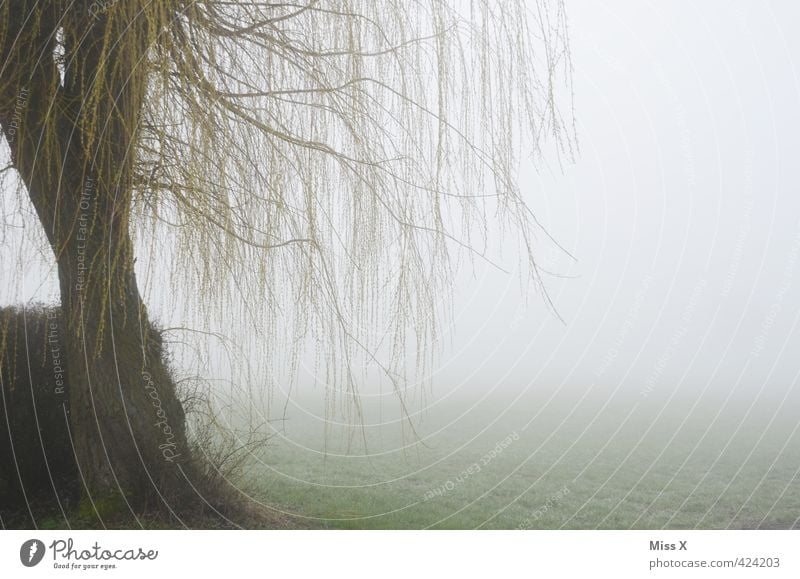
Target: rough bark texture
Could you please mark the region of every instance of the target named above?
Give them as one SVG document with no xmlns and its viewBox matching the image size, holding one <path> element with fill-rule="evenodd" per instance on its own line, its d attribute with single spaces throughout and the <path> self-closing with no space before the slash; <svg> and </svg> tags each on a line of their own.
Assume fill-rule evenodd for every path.
<svg viewBox="0 0 800 579">
<path fill-rule="evenodd" d="M 163 355 L 160 336 L 151 324 L 137 287 L 129 222 L 136 133 L 146 86 L 147 65 L 142 60 L 146 52 L 147 22 L 118 20 L 111 26 L 98 15 L 57 2 L 36 2 L 32 0 L 3 4 L 0 16 L 0 124 L 11 150 L 13 163 L 27 190 L 57 262 L 65 331 L 65 351 L 69 366 L 71 430 L 84 496 L 83 507 L 100 515 L 130 506 L 132 511 L 173 502 L 185 489 L 181 465 L 189 464 L 184 414 Z M 53 57 L 59 28 L 67 58 L 61 72 Z M 135 42 L 118 42 L 124 35 L 134 35 Z M 99 82 L 104 89 L 97 95 L 92 89 Z"/>
<path fill-rule="evenodd" d="M 0 517 L 4 526 L 14 521 L 21 525 L 30 526 L 35 525 L 34 510 L 41 504 L 54 513 L 70 511 L 76 505 L 79 492 L 77 472 L 69 436 L 70 431 L 66 356 L 63 345 L 64 328 L 58 308 L 0 308 Z"/>
</svg>

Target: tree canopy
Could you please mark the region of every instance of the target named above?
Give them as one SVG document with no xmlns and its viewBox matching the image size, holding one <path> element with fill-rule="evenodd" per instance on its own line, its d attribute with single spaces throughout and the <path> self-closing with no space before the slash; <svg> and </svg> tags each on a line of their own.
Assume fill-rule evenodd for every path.
<svg viewBox="0 0 800 579">
<path fill-rule="evenodd" d="M 17 170 L 31 191 L 31 176 L 44 173 L 63 187 L 47 197 L 54 208 L 66 198 L 64 165 L 76 140 L 87 155 L 75 180 L 88 197 L 94 183 L 115 183 L 113 211 L 118 227 L 106 235 L 133 235 L 148 262 L 170 259 L 173 279 L 205 314 L 242 319 L 261 329 L 267 351 L 291 352 L 311 335 L 329 366 L 329 382 L 355 391 L 349 363 L 357 355 L 377 361 L 392 381 L 402 379 L 409 343 L 424 362 L 437 338 L 437 302 L 448 293 L 461 258 L 485 259 L 487 223 L 494 220 L 518 236 L 526 275 L 539 284 L 534 245 L 538 225 L 521 192 L 516 173 L 523 153 L 536 156 L 547 138 L 561 155 L 571 155 L 574 142 L 570 105 L 570 63 L 566 18 L 562 0 L 363 0 L 313 0 L 291 3 L 171 0 L 148 1 L 98 0 L 91 4 L 57 2 L 1 5 L 5 51 L 3 95 L 7 109 L 21 99 L 45 128 Z M 92 277 L 98 299 L 108 300 L 107 281 L 119 276 L 125 260 L 110 259 L 102 274 Z M 92 227 L 77 202 L 64 228 Z M 2 126 L 14 155 L 13 121 Z"/>
</svg>

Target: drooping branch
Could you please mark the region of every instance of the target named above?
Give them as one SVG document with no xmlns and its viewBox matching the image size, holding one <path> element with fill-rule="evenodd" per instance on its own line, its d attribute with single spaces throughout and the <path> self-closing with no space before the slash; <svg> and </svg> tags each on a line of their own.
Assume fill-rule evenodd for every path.
<svg viewBox="0 0 800 579">
<path fill-rule="evenodd" d="M 57 165 L 39 170 L 18 165 L 22 177 L 50 176 L 38 189 L 50 203 L 73 203 L 90 171 L 108 190 L 106 210 L 112 212 L 117 236 L 133 235 L 140 245 L 179 272 L 202 314 L 261 313 L 263 348 L 278 351 L 295 348 L 317 335 L 327 352 L 319 358 L 344 362 L 333 382 L 351 383 L 348 363 L 357 353 L 369 360 L 384 355 L 386 375 L 402 376 L 409 348 L 427 357 L 438 337 L 435 313 L 448 292 L 462 255 L 490 259 L 488 232 L 492 220 L 516 234 L 527 275 L 540 284 L 535 260 L 537 225 L 516 177 L 524 148 L 535 156 L 546 138 L 555 144 L 555 150 L 569 157 L 573 147 L 566 23 L 562 0 L 478 0 L 467 4 L 442 0 L 315 0 L 293 3 L 170 0 L 161 2 L 116 2 L 95 11 L 56 1 L 49 17 L 30 0 L 21 12 L 6 5 L 3 62 L 30 62 L 29 53 L 44 54 L 32 71 L 13 70 L 16 77 L 38 78 L 35 112 L 44 117 L 25 122 L 39 133 L 17 162 L 36 164 L 36 152 L 52 146 L 46 159 L 81 161 L 81 175 L 67 174 Z M 22 12 L 35 12 L 42 23 L 25 42 L 14 37 Z M 4 83 L 0 123 L 7 131 L 14 113 L 9 101 L 12 84 Z M 106 276 L 116 276 L 113 263 Z"/>
</svg>

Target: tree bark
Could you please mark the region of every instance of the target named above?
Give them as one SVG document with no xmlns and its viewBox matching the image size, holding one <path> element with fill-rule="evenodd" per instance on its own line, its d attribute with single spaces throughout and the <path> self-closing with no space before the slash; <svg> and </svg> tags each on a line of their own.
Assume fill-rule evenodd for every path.
<svg viewBox="0 0 800 579">
<path fill-rule="evenodd" d="M 68 361 L 72 441 L 84 490 L 86 510 L 100 515 L 129 506 L 133 512 L 159 504 L 170 504 L 186 493 L 185 472 L 190 463 L 185 430 L 185 417 L 164 355 L 160 335 L 152 325 L 137 287 L 133 246 L 129 228 L 136 135 L 146 90 L 147 23 L 118 17 L 113 23 L 88 11 L 62 8 L 62 3 L 29 0 L 3 4 L 0 15 L 7 25 L 0 33 L 0 123 L 11 150 L 12 161 L 27 190 L 57 262 L 62 308 L 66 327 L 65 346 Z M 60 71 L 53 57 L 59 28 L 66 50 L 65 67 Z M 93 89 L 98 82 L 102 87 L 99 102 Z M 133 41 L 122 40 L 132 34 Z"/>
<path fill-rule="evenodd" d="M 70 402 L 72 422 L 72 436 L 89 501 L 123 498 L 138 503 L 155 501 L 170 504 L 176 500 L 175 493 L 183 486 L 181 468 L 188 460 L 184 412 L 176 395 L 175 386 L 165 360 L 160 336 L 150 322 L 137 288 L 131 242 L 127 235 L 120 236 L 114 229 L 123 225 L 107 214 L 93 219 L 96 225 L 85 233 L 80 225 L 72 243 L 59 255 L 58 266 L 62 303 L 68 331 L 66 343 L 67 358 L 70 362 Z M 104 193 L 98 188 L 99 199 L 85 202 L 100 204 Z M 118 260 L 112 270 L 107 263 Z M 102 287 L 94 280 L 104 280 Z"/>
</svg>

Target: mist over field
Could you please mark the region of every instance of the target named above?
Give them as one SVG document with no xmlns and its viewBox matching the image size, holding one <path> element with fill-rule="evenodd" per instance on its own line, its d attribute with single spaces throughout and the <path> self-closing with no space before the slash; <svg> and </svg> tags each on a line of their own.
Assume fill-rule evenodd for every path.
<svg viewBox="0 0 800 579">
<path fill-rule="evenodd" d="M 312 523 L 350 526 L 600 528 L 656 527 L 795 527 L 800 516 L 798 433 L 798 347 L 800 220 L 796 158 L 800 145 L 796 38 L 784 28 L 798 10 L 787 5 L 720 2 L 650 6 L 634 3 L 577 2 L 571 12 L 580 162 L 523 174 L 532 205 L 540 221 L 574 260 L 542 236 L 541 266 L 556 315 L 539 295 L 523 301 L 516 278 L 480 264 L 463 275 L 456 288 L 453 325 L 443 329 L 440 360 L 427 383 L 412 383 L 409 397 L 416 434 L 410 431 L 386 382 L 363 382 L 364 427 L 350 425 L 342 412 L 327 416 L 318 373 L 311 363 L 301 369 L 297 389 L 287 404 L 279 391 L 270 404 L 272 443 L 248 488 L 256 497 L 289 513 L 297 503 Z M 511 434 L 519 437 L 495 456 L 491 452 Z M 503 262 L 514 268 L 513 249 Z"/>
<path fill-rule="evenodd" d="M 136 265 L 151 316 L 171 332 L 167 343 L 179 375 L 205 377 L 226 425 L 242 435 L 255 430 L 268 440 L 252 454 L 236 487 L 252 498 L 306 526 L 364 528 L 788 528 L 800 526 L 800 330 L 800 163 L 800 63 L 800 38 L 791 30 L 800 17 L 800 6 L 789 2 L 730 1 L 653 3 L 576 0 L 569 3 L 574 103 L 579 152 L 573 160 L 546 149 L 537 167 L 526 157 L 519 170 L 525 197 L 542 228 L 535 250 L 546 292 L 520 286 L 518 247 L 499 230 L 488 231 L 490 263 L 464 259 L 457 275 L 449 321 L 440 327 L 432 363 L 415 371 L 413 339 L 408 354 L 409 380 L 402 383 L 402 401 L 375 361 L 359 361 L 352 367 L 359 395 L 328 388 L 329 376 L 310 339 L 293 375 L 285 369 L 293 362 L 259 340 L 260 327 L 229 327 L 225 314 L 210 319 L 185 304 L 191 289 L 174 285 L 169 269 Z M 0 288 L 0 304 L 55 301 L 57 275 L 46 254 L 23 253 L 14 228 L 3 230 L 0 279 L 16 279 Z M 16 202 L 4 196 L 0 216 L 11 214 Z"/>
</svg>

